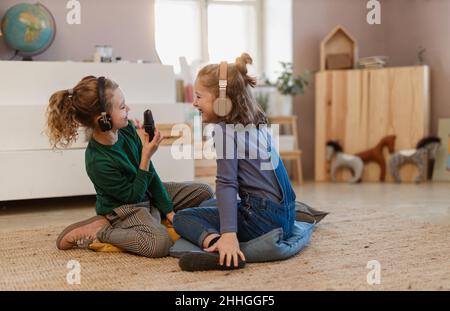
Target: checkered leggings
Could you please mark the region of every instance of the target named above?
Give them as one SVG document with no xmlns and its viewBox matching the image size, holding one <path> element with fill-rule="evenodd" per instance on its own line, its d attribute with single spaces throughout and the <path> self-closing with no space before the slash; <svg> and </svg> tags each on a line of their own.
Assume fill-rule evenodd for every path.
<svg viewBox="0 0 450 311">
<path fill-rule="evenodd" d="M 147 201 L 136 204 L 124 205 L 114 209 L 112 214 L 105 215 L 111 225 L 101 230 L 97 235 L 98 239 L 102 242 L 112 244 L 126 251 L 139 255 L 153 258 L 167 256 L 173 243 L 167 232 L 166 227 L 161 224 L 161 216 L 159 211 L 156 207 L 152 206 Z M 209 185 L 197 183 L 163 183 L 173 203 L 175 212 L 185 208 L 196 207 L 200 205 L 200 203 L 213 197 L 213 191 Z"/>
</svg>

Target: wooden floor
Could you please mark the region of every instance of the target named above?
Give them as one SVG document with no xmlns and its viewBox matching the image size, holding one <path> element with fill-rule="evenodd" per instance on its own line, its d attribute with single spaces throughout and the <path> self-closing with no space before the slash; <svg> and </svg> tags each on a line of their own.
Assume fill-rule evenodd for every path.
<svg viewBox="0 0 450 311">
<path fill-rule="evenodd" d="M 334 204 L 345 203 L 352 205 L 358 205 L 362 210 L 366 207 L 375 208 L 379 206 L 383 208 L 387 206 L 393 209 L 402 210 L 412 218 L 439 223 L 445 223 L 450 224 L 450 183 L 406 184 L 396 184 L 388 183 L 384 184 L 372 183 L 353 185 L 342 183 L 337 184 L 327 183 L 312 183 L 307 183 L 302 187 L 295 187 L 297 195 L 297 200 L 305 202 L 317 208 L 332 212 Z M 95 215 L 95 196 L 77 197 L 36 200 L 0 202 L 0 232 L 15 230 L 39 228 L 48 225 L 63 225 L 72 223 L 91 216 Z"/>
</svg>

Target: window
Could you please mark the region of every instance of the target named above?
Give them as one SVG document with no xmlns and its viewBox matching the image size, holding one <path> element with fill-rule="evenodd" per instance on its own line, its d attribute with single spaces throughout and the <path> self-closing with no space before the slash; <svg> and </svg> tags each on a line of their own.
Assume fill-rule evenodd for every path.
<svg viewBox="0 0 450 311">
<path fill-rule="evenodd" d="M 282 68 L 281 67 L 280 62 L 292 62 L 293 54 L 293 34 L 292 11 L 292 0 L 265 0 L 265 10 L 263 19 L 265 27 L 265 38 L 263 48 L 265 52 L 264 65 L 264 73 L 271 81 L 275 81 Z"/>
<path fill-rule="evenodd" d="M 155 32 L 156 48 L 163 63 L 173 65 L 176 72 L 180 72 L 179 57 L 184 56 L 189 64 L 196 63 L 219 62 L 223 60 L 232 62 L 243 52 L 248 52 L 255 60 L 255 72 L 262 72 L 263 57 L 260 46 L 262 44 L 260 27 L 261 9 L 261 1 L 252 0 L 155 0 Z"/>
<path fill-rule="evenodd" d="M 212 1 L 208 7 L 208 49 L 210 61 L 216 63 L 222 60 L 232 61 L 243 52 L 248 52 L 255 60 L 259 60 L 258 53 L 257 9 L 253 1 L 244 5 L 240 2 L 236 3 L 229 1 L 229 3 L 222 1 Z"/>
<path fill-rule="evenodd" d="M 155 34 L 156 48 L 163 64 L 173 65 L 176 72 L 180 72 L 179 57 L 184 56 L 190 64 L 202 59 L 201 46 L 202 39 L 201 36 L 202 33 L 201 26 L 200 2 L 195 0 L 157 0 L 155 4 Z"/>
<path fill-rule="evenodd" d="M 292 62 L 292 0 L 155 0 L 155 30 L 156 48 L 163 63 L 173 65 L 177 74 L 180 70 L 179 59 L 183 55 L 189 64 L 193 65 L 194 69 L 198 66 L 211 62 L 217 63 L 223 60 L 232 62 L 243 52 L 247 52 L 254 58 L 254 66 L 250 67 L 250 73 L 259 77 L 263 74 L 274 81 L 280 68 L 279 61 Z"/>
</svg>

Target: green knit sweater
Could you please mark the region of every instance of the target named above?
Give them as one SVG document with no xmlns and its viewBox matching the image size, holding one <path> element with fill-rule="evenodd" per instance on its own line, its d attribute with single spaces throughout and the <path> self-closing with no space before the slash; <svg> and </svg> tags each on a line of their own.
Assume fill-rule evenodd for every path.
<svg viewBox="0 0 450 311">
<path fill-rule="evenodd" d="M 86 170 L 89 177 L 93 183 L 96 191 L 96 211 L 98 215 L 105 215 L 111 213 L 113 209 L 126 204 L 133 204 L 148 200 L 145 192 L 149 190 L 152 198 L 150 203 L 165 214 L 173 211 L 173 204 L 169 196 L 152 164 L 148 172 L 139 168 L 141 159 L 142 144 L 140 139 L 132 122 L 130 120 L 128 126 L 118 131 L 118 141 L 113 145 L 104 145 L 97 142 L 92 138 L 89 142 L 85 155 Z"/>
</svg>

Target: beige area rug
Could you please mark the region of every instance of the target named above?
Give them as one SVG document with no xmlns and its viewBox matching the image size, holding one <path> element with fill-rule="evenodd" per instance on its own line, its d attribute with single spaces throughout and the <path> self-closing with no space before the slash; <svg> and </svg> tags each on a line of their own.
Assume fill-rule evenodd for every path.
<svg viewBox="0 0 450 311">
<path fill-rule="evenodd" d="M 7 290 L 395 290 L 450 290 L 450 222 L 424 221 L 416 217 L 405 216 L 407 208 L 398 203 L 396 208 L 382 207 L 384 200 L 375 201 L 368 198 L 349 204 L 330 195 L 324 197 L 316 192 L 309 199 L 318 203 L 314 206 L 333 212 L 315 229 L 310 245 L 303 252 L 288 260 L 281 262 L 258 264 L 250 264 L 243 270 L 228 272 L 221 271 L 188 273 L 179 270 L 177 258 L 149 259 L 122 253 L 97 253 L 82 250 L 60 251 L 56 249 L 54 241 L 62 227 L 55 227 L 2 233 L 0 241 L 0 290 Z M 68 285 L 66 280 L 67 264 L 70 260 L 77 260 L 81 266 L 81 285 Z M 367 262 L 377 260 L 381 266 L 381 285 L 371 285 L 367 284 Z M 419 207 L 411 205 L 412 210 Z"/>
</svg>

